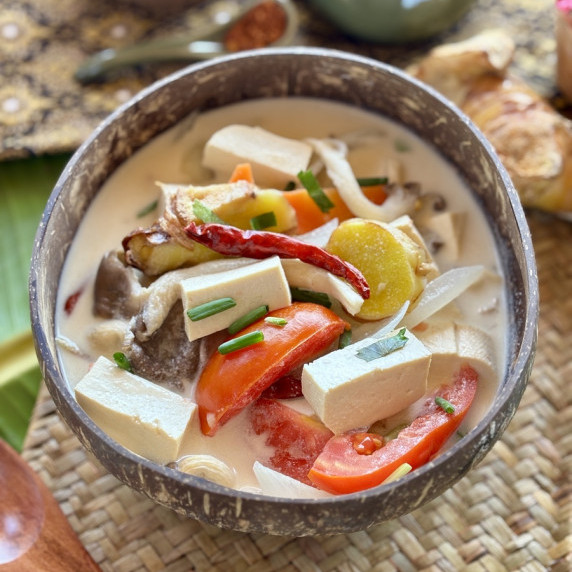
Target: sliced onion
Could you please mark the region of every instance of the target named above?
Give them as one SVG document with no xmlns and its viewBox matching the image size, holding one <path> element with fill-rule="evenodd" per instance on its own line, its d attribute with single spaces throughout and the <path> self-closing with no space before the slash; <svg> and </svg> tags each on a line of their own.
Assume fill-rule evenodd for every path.
<svg viewBox="0 0 572 572">
<path fill-rule="evenodd" d="M 294 236 L 295 238 L 305 243 L 324 248 L 327 244 L 333 231 L 336 229 L 339 224 L 339 220 L 335 218 L 322 225 L 306 233 Z"/>
<path fill-rule="evenodd" d="M 260 485 L 263 494 L 280 497 L 289 498 L 311 499 L 328 498 L 332 496 L 330 493 L 317 489 L 290 477 L 282 474 L 261 464 L 260 462 L 255 461 L 253 468 L 254 473 Z"/>
<path fill-rule="evenodd" d="M 397 193 L 393 195 L 389 195 L 382 205 L 378 205 L 372 202 L 363 194 L 344 152 L 339 149 L 331 140 L 308 139 L 314 150 L 323 161 L 329 176 L 341 197 L 351 212 L 358 217 L 378 220 L 384 222 L 389 222 L 412 211 L 417 197 L 408 193 Z"/>
<path fill-rule="evenodd" d="M 486 267 L 479 265 L 472 266 L 456 268 L 448 271 L 431 281 L 426 287 L 417 305 L 403 320 L 401 324 L 409 329 L 413 328 L 447 305 L 484 276 Z"/>
<path fill-rule="evenodd" d="M 371 337 L 380 338 L 384 336 L 388 333 L 396 329 L 403 319 L 410 305 L 410 301 L 406 301 L 399 310 L 384 323 Z"/>
</svg>

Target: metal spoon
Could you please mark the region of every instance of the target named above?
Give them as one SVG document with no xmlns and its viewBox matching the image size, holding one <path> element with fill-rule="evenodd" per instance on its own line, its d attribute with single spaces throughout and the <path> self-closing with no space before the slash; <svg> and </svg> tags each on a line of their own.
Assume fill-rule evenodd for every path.
<svg viewBox="0 0 572 572">
<path fill-rule="evenodd" d="M 208 27 L 193 31 L 183 35 L 140 43 L 129 47 L 118 49 L 106 49 L 87 59 L 77 70 L 74 78 L 81 83 L 88 83 L 100 78 L 108 72 L 129 66 L 145 63 L 171 61 L 195 61 L 208 59 L 229 53 L 223 42 L 226 32 L 235 24 L 251 9 L 261 2 L 259 0 L 249 0 L 240 6 L 237 14 L 229 21 L 223 24 L 216 23 Z M 285 9 L 287 23 L 284 32 L 278 40 L 270 45 L 275 46 L 282 46 L 291 44 L 297 32 L 299 25 L 299 14 L 294 4 L 289 0 L 274 0 Z"/>
<path fill-rule="evenodd" d="M 97 572 L 101 570 L 83 546 L 48 488 L 19 455 L 0 439 L 0 568 L 4 572 Z"/>
</svg>

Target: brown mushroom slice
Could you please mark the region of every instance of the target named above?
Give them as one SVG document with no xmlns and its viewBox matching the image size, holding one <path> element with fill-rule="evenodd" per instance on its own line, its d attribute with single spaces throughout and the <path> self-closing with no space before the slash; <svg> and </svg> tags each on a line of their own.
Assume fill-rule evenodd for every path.
<svg viewBox="0 0 572 572">
<path fill-rule="evenodd" d="M 193 383 L 205 362 L 221 341 L 221 335 L 214 335 L 191 342 L 187 338 L 184 327 L 184 314 L 181 300 L 177 300 L 170 310 L 162 325 L 151 336 L 147 336 L 145 329 L 140 316 L 135 319 L 132 326 L 133 338 L 125 352 L 135 373 L 144 378 L 181 393 L 188 384 Z"/>
<path fill-rule="evenodd" d="M 93 311 L 95 315 L 105 318 L 129 318 L 139 311 L 144 301 L 146 293 L 140 282 L 137 270 L 125 264 L 118 251 L 109 251 L 103 257 L 98 268 L 94 285 L 94 298 Z"/>
</svg>

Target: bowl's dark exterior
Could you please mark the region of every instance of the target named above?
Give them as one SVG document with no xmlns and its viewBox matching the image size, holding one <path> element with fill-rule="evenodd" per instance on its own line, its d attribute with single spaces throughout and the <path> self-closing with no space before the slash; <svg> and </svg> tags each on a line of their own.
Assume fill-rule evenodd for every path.
<svg viewBox="0 0 572 572">
<path fill-rule="evenodd" d="M 453 105 L 399 70 L 362 57 L 325 49 L 288 48 L 259 50 L 195 65 L 158 82 L 111 115 L 76 153 L 63 172 L 49 200 L 36 236 L 30 278 L 31 316 L 37 351 L 45 380 L 60 413 L 82 443 L 119 480 L 178 513 L 221 527 L 244 531 L 296 536 L 357 531 L 412 511 L 445 491 L 485 456 L 502 433 L 515 413 L 528 379 L 534 356 L 538 310 L 538 291 L 533 250 L 527 224 L 516 193 L 503 167 L 485 139 Z M 449 451 L 394 483 L 355 494 L 324 500 L 294 500 L 265 497 L 233 490 L 155 464 L 129 452 L 104 434 L 79 407 L 61 371 L 55 339 L 56 293 L 65 256 L 84 213 L 107 177 L 147 141 L 192 113 L 251 98 L 305 96 L 337 100 L 378 112 L 408 127 L 439 150 L 459 171 L 472 190 L 493 232 L 505 275 L 509 320 L 507 336 L 509 351 L 508 366 L 492 407 L 480 424 Z"/>
</svg>

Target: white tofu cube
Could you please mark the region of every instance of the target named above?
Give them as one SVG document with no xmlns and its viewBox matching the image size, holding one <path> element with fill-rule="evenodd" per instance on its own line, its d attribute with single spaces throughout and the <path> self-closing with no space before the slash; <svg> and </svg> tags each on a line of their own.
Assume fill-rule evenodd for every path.
<svg viewBox="0 0 572 572">
<path fill-rule="evenodd" d="M 495 364 L 496 360 L 492 339 L 483 331 L 472 326 L 452 323 L 444 325 L 431 325 L 425 332 L 419 332 L 418 337 L 432 353 L 432 358 L 428 382 L 429 387 L 436 387 L 442 384 L 451 383 L 454 374 L 466 363 L 476 370 L 480 378 L 480 387 L 485 384 L 496 387 L 498 375 Z"/>
<path fill-rule="evenodd" d="M 178 458 L 182 441 L 196 410 L 196 403 L 160 386 L 124 370 L 105 357 L 100 357 L 85 376 L 76 385 L 75 392 L 78 403 L 99 427 L 119 443 L 133 452 L 159 464 L 165 464 Z"/>
<path fill-rule="evenodd" d="M 230 175 L 237 164 L 247 162 L 251 164 L 254 178 L 258 186 L 267 186 L 281 189 L 289 182 L 296 179 L 299 172 L 307 169 L 312 153 L 312 147 L 305 142 L 291 139 L 276 135 L 259 127 L 243 125 L 231 125 L 221 129 L 213 134 L 206 144 L 203 155 L 203 165 L 214 170 L 219 175 L 226 180 Z"/>
<path fill-rule="evenodd" d="M 393 332 L 382 338 L 367 338 L 349 346 L 326 355 L 304 366 L 302 376 L 302 393 L 324 424 L 337 434 L 358 428 L 367 427 L 379 420 L 389 417 L 410 405 L 425 394 L 427 379 L 432 355 L 415 336 L 406 330 L 407 343 L 401 348 L 369 362 L 357 356 L 359 350 L 393 336 L 398 332 Z"/>
<path fill-rule="evenodd" d="M 289 286 L 279 258 L 275 256 L 252 264 L 223 272 L 189 278 L 181 282 L 181 296 L 184 308 L 186 333 L 190 342 L 226 328 L 236 320 L 258 306 L 267 305 L 270 311 L 290 305 L 291 297 Z M 193 321 L 187 317 L 187 310 L 205 303 L 229 296 L 236 302 L 236 306 L 200 320 Z"/>
</svg>

